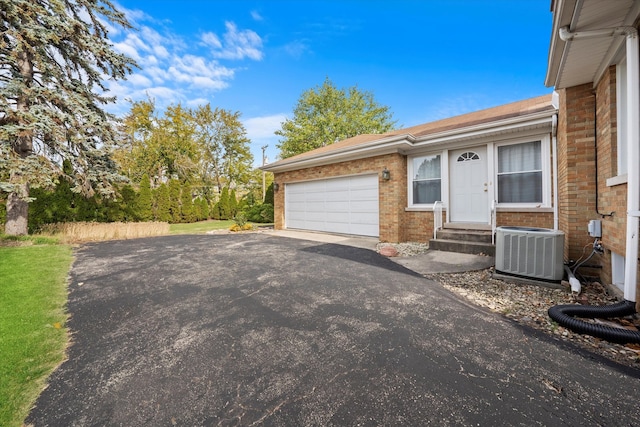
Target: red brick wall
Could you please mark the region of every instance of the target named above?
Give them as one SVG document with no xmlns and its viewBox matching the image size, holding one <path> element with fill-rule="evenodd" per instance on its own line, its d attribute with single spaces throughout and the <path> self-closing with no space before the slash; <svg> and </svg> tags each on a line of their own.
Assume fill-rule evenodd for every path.
<svg viewBox="0 0 640 427">
<path fill-rule="evenodd" d="M 284 184 L 319 179 L 369 173 L 377 173 L 379 177 L 380 217 L 380 242 L 403 242 L 407 241 L 426 242 L 433 237 L 433 211 L 406 211 L 407 203 L 407 157 L 399 154 L 392 154 L 376 157 L 339 163 L 287 172 L 278 173 L 274 174 L 274 181 L 280 185 L 279 190 L 274 193 L 275 229 L 284 229 Z M 542 213 L 532 212 L 500 212 L 497 216 L 497 225 L 527 226 L 549 228 L 553 228 L 553 214 L 546 212 Z M 391 178 L 388 182 L 381 179 L 380 173 L 386 166 L 391 172 Z"/>
<path fill-rule="evenodd" d="M 589 264 L 600 265 L 603 269 L 590 272 L 600 274 L 600 281 L 608 284 L 612 283 L 611 262 L 611 251 L 625 256 L 626 248 L 626 201 L 627 183 L 608 186 L 607 179 L 617 176 L 617 119 L 616 96 L 616 76 L 615 65 L 606 71 L 594 90 L 590 84 L 569 88 L 560 92 L 561 105 L 559 116 L 558 142 L 559 148 L 559 162 L 560 228 L 567 233 L 566 256 L 577 260 L 585 246 L 593 241 L 586 230 L 588 219 L 598 219 L 602 220 L 602 243 L 605 248 L 604 255 L 592 258 Z M 596 187 L 594 135 L 597 141 L 597 194 Z M 593 131 L 597 122 L 597 131 Z M 596 109 L 594 116 L 594 102 Z"/>
<path fill-rule="evenodd" d="M 531 227 L 546 228 L 553 229 L 553 212 L 497 212 L 496 221 L 497 226 L 516 226 Z"/>
<path fill-rule="evenodd" d="M 576 260 L 581 256 L 583 247 L 593 240 L 588 234 L 587 227 L 589 220 L 597 219 L 595 197 L 595 99 L 591 84 L 585 84 L 560 91 L 560 107 L 558 129 L 558 166 L 559 228 L 565 232 L 565 260 Z"/>
<path fill-rule="evenodd" d="M 433 236 L 433 220 L 434 216 L 432 211 L 407 211 L 405 214 L 406 225 L 405 234 L 406 241 L 427 243 Z M 445 214 L 443 211 L 443 218 Z"/>
<path fill-rule="evenodd" d="M 597 97 L 598 179 L 598 207 L 602 217 L 602 242 L 606 252 L 602 258 L 602 269 L 601 280 L 607 283 L 612 283 L 611 264 L 611 251 L 622 255 L 626 254 L 626 235 L 627 187 L 626 183 L 613 186 L 607 186 L 606 180 L 617 175 L 617 124 L 616 91 L 616 73 L 615 66 L 611 66 L 606 72 L 596 88 Z"/>
</svg>

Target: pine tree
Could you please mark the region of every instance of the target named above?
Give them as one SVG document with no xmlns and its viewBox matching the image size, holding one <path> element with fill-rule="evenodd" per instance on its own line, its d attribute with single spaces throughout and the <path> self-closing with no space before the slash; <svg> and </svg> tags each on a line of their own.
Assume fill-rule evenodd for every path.
<svg viewBox="0 0 640 427">
<path fill-rule="evenodd" d="M 192 198 L 191 188 L 189 185 L 185 185 L 182 187 L 181 198 L 181 214 L 182 222 L 189 223 L 196 221 L 196 217 L 194 205 Z"/>
<path fill-rule="evenodd" d="M 193 201 L 194 214 L 196 219 L 196 221 L 200 221 L 204 219 L 203 217 L 202 210 L 201 200 L 202 199 L 198 198 Z"/>
<path fill-rule="evenodd" d="M 273 205 L 274 203 L 274 194 L 273 181 L 267 188 L 265 192 L 265 197 L 263 203 L 265 204 L 269 204 Z"/>
<path fill-rule="evenodd" d="M 238 202 L 236 197 L 236 193 L 235 189 L 232 189 L 229 196 L 229 198 L 230 218 L 231 218 L 235 217 L 238 212 Z"/>
<path fill-rule="evenodd" d="M 163 183 L 156 189 L 155 194 L 155 203 L 156 207 L 155 218 L 158 221 L 167 222 L 171 222 L 172 218 L 170 209 L 169 190 L 167 185 Z"/>
<path fill-rule="evenodd" d="M 229 195 L 229 191 L 227 187 L 223 187 L 218 204 L 219 216 L 221 220 L 225 220 L 230 219 L 230 210 Z"/>
<path fill-rule="evenodd" d="M 115 51 L 107 36 L 109 27 L 131 27 L 124 15 L 107 0 L 0 0 L 0 24 L 2 39 L 0 46 L 0 65 L 3 71 L 0 81 L 0 111 L 12 113 L 0 116 L 0 172 L 0 190 L 8 193 L 5 232 L 12 235 L 27 234 L 29 189 L 44 186 L 52 187 L 60 172 L 58 159 L 69 160 L 74 163 L 76 173 L 70 177 L 75 192 L 112 194 L 112 183 L 121 180 L 108 152 L 119 141 L 115 118 L 103 110 L 104 105 L 116 100 L 105 95 L 106 89 L 102 79 L 123 79 L 135 64 L 132 59 Z"/>
<path fill-rule="evenodd" d="M 208 200 L 206 198 L 202 198 L 200 202 L 201 206 L 202 218 L 202 220 L 206 220 L 210 218 L 210 209 Z"/>
<path fill-rule="evenodd" d="M 119 198 L 119 206 L 121 213 L 121 221 L 129 222 L 138 220 L 137 208 L 138 204 L 138 195 L 132 186 L 127 184 L 123 186 L 120 190 Z"/>
<path fill-rule="evenodd" d="M 153 216 L 152 207 L 153 204 L 149 178 L 147 174 L 144 174 L 140 182 L 140 187 L 137 202 L 137 209 L 136 209 L 138 218 L 142 221 L 147 221 L 151 220 Z"/>
<path fill-rule="evenodd" d="M 180 183 L 177 179 L 173 179 L 169 181 L 168 190 L 169 188 L 169 210 L 171 217 L 171 223 L 180 223 L 181 221 L 180 199 L 181 189 Z"/>
</svg>

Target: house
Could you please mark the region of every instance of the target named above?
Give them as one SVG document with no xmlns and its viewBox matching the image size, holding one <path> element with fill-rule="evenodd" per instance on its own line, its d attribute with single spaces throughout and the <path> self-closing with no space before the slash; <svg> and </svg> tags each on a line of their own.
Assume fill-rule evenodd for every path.
<svg viewBox="0 0 640 427">
<path fill-rule="evenodd" d="M 625 299 L 634 301 L 637 288 L 638 224 L 640 190 L 639 167 L 640 78 L 638 74 L 638 22 L 640 15 L 640 0 L 554 0 L 551 4 L 553 20 L 547 72 L 545 84 L 555 89 L 559 95 L 558 150 L 558 194 L 559 228 L 565 232 L 565 260 L 578 259 L 594 240 L 585 229 L 590 220 L 601 220 L 601 242 L 605 252 L 589 262 L 597 268 L 594 272 L 600 275 L 602 283 L 613 284 L 624 292 Z"/>
<path fill-rule="evenodd" d="M 301 229 L 372 236 L 388 242 L 427 241 L 433 234 L 441 205 L 445 225 L 471 229 L 490 229 L 500 225 L 537 227 L 559 229 L 565 233 L 564 257 L 566 261 L 577 260 L 593 247 L 594 239 L 587 227 L 591 220 L 599 221 L 601 232 L 598 241 L 605 252 L 589 261 L 592 271 L 603 283 L 616 285 L 633 302 L 638 285 L 637 270 L 640 205 L 640 91 L 638 33 L 640 0 L 553 0 L 551 4 L 553 23 L 545 85 L 555 90 L 552 94 L 378 135 L 361 135 L 267 165 L 262 169 L 273 172 L 277 189 L 275 193 L 275 227 Z"/>
<path fill-rule="evenodd" d="M 445 226 L 469 229 L 490 230 L 497 225 L 517 225 L 553 228 L 559 217 L 554 200 L 555 164 L 555 144 L 554 129 L 557 111 L 552 102 L 552 94 L 377 135 L 363 134 L 264 166 L 262 170 L 274 172 L 275 229 L 290 228 L 379 237 L 382 242 L 427 241 L 434 233 L 434 221 L 439 221 L 440 207 Z"/>
</svg>

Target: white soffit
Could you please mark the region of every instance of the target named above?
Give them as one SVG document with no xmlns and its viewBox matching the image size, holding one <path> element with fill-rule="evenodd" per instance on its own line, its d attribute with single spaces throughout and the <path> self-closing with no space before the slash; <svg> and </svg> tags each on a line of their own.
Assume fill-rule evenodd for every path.
<svg viewBox="0 0 640 427">
<path fill-rule="evenodd" d="M 595 83 L 600 77 L 606 68 L 610 66 L 614 55 L 624 43 L 624 37 L 606 37 L 576 40 L 565 42 L 561 41 L 557 33 L 558 27 L 569 26 L 570 31 L 575 32 L 617 27 L 625 25 L 633 25 L 640 7 L 640 0 L 586 0 L 578 1 L 570 22 L 558 22 L 552 35 L 559 46 L 564 45 L 560 65 L 559 74 L 555 83 L 555 88 L 565 88 L 587 83 Z"/>
</svg>

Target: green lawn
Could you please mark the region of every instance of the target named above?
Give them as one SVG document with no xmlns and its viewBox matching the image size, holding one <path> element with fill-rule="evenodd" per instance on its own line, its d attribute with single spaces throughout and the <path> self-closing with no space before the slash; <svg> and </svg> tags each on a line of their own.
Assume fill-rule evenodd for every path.
<svg viewBox="0 0 640 427">
<path fill-rule="evenodd" d="M 67 299 L 67 276 L 72 260 L 72 252 L 69 245 L 35 245 L 33 246 L 0 247 L 0 426 L 17 427 L 21 426 L 29 411 L 45 384 L 48 376 L 64 359 L 67 339 L 65 303 Z"/>
<path fill-rule="evenodd" d="M 176 224 L 170 224 L 170 234 L 193 234 L 204 233 L 208 231 L 226 229 L 228 230 L 235 222 L 232 220 L 208 220 L 194 223 Z"/>
</svg>

